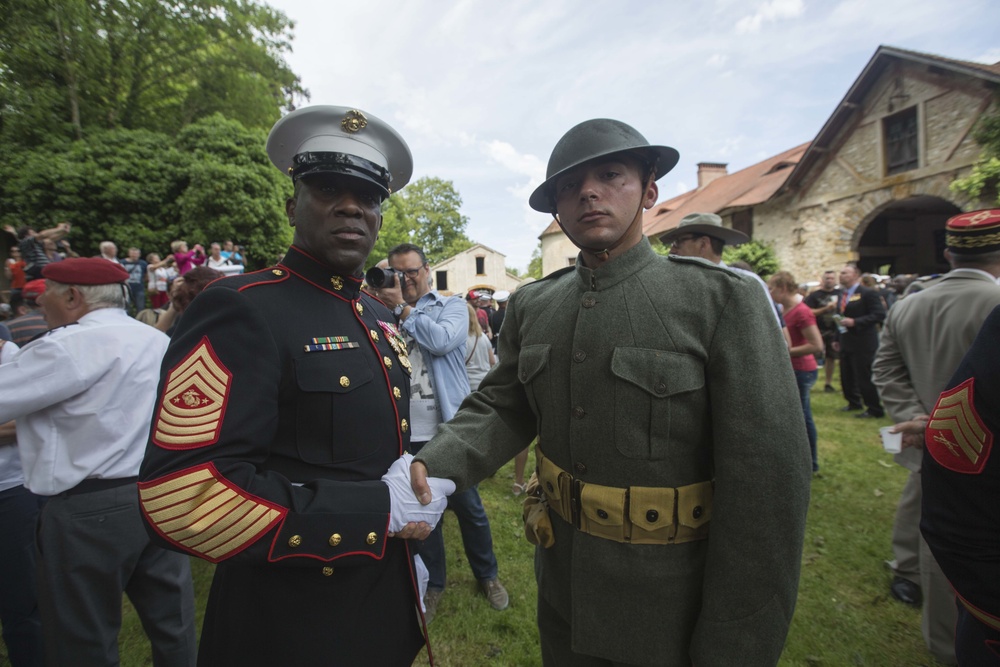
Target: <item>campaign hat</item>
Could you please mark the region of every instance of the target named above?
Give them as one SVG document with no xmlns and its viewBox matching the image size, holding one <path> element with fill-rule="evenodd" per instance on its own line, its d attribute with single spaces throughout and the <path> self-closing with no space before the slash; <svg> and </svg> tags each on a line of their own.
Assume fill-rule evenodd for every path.
<svg viewBox="0 0 1000 667">
<path fill-rule="evenodd" d="M 548 162 L 545 181 L 533 191 L 529 198 L 529 205 L 532 209 L 545 213 L 554 213 L 554 183 L 560 176 L 586 162 L 624 152 L 634 153 L 653 169 L 657 180 L 674 168 L 680 155 L 673 147 L 652 145 L 635 129 L 620 121 L 602 118 L 585 121 L 567 131 L 553 149 Z"/>
<path fill-rule="evenodd" d="M 316 105 L 295 110 L 278 120 L 270 131 L 266 146 L 269 157 L 275 166 L 294 180 L 317 174 L 338 174 L 361 179 L 377 186 L 385 198 L 399 190 L 409 182 L 413 169 L 412 155 L 405 141 L 392 127 L 372 114 L 351 107 L 322 105 Z"/>
<path fill-rule="evenodd" d="M 720 216 L 712 213 L 692 213 L 683 217 L 677 227 L 662 235 L 659 239 L 668 246 L 676 237 L 687 233 L 703 235 L 718 239 L 729 245 L 739 245 L 749 241 L 749 237 L 740 231 L 725 227 Z"/>
<path fill-rule="evenodd" d="M 90 258 L 70 258 L 45 265 L 42 270 L 43 278 L 64 284 L 75 285 L 100 285 L 126 282 L 129 278 L 129 273 L 118 263 L 99 257 Z"/>
<path fill-rule="evenodd" d="M 961 214 L 950 218 L 946 223 L 946 247 L 953 253 L 965 255 L 981 254 L 1000 250 L 1000 209 L 986 209 Z"/>
</svg>

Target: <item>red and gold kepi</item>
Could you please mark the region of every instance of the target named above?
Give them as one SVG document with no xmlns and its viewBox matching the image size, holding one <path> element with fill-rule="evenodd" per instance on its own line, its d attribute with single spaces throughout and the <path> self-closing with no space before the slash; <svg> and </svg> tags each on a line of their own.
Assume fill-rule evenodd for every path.
<svg viewBox="0 0 1000 667">
<path fill-rule="evenodd" d="M 957 473 L 978 474 L 982 472 L 991 452 L 993 441 L 993 435 L 976 410 L 974 402 L 974 378 L 970 378 L 953 388 L 941 394 L 933 410 L 925 432 L 925 444 L 929 453 L 942 466 Z"/>
<path fill-rule="evenodd" d="M 980 254 L 1000 250 L 1000 209 L 987 209 L 965 213 L 951 218 L 946 222 L 946 245 L 953 253 L 964 254 Z"/>
</svg>

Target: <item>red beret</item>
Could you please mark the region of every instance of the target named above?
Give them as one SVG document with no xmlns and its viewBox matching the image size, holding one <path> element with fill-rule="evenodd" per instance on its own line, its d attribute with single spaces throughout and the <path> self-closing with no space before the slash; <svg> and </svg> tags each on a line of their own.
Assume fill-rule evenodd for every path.
<svg viewBox="0 0 1000 667">
<path fill-rule="evenodd" d="M 978 254 L 1000 250 L 1000 209 L 988 209 L 965 213 L 951 218 L 946 222 L 946 246 L 953 252 L 960 254 Z"/>
<path fill-rule="evenodd" d="M 126 282 L 129 277 L 128 272 L 118 263 L 98 257 L 96 258 L 71 258 L 45 265 L 41 272 L 44 278 L 60 283 L 74 285 L 100 285 Z"/>
<path fill-rule="evenodd" d="M 22 289 L 22 296 L 26 299 L 32 300 L 37 299 L 37 297 L 44 293 L 45 289 L 45 279 L 37 279 L 25 283 Z"/>
</svg>

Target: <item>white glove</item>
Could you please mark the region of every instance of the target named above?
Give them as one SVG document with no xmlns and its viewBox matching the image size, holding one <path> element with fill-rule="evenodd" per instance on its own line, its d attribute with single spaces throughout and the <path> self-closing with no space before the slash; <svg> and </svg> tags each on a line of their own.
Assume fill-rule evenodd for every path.
<svg viewBox="0 0 1000 667">
<path fill-rule="evenodd" d="M 405 453 L 392 464 L 386 474 L 380 479 L 388 486 L 390 498 L 390 516 L 389 531 L 395 533 L 401 531 L 409 522 L 425 522 L 434 528 L 447 506 L 447 496 L 455 491 L 456 485 L 452 480 L 430 477 L 426 480 L 431 490 L 432 500 L 428 505 L 422 505 L 411 488 L 410 471 L 413 455 Z"/>
</svg>

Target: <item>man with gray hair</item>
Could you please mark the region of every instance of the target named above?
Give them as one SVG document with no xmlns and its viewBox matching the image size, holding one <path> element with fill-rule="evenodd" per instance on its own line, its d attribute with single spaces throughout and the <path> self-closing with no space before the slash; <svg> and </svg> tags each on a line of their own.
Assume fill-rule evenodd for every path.
<svg viewBox="0 0 1000 667">
<path fill-rule="evenodd" d="M 46 289 L 39 299 L 49 331 L 25 345 L 14 360 L 0 367 L 0 424 L 16 418 L 18 446 L 28 490 L 48 498 L 40 518 L 37 534 L 39 600 L 47 665 L 118 665 L 118 639 L 123 591 L 129 595 L 151 640 L 154 666 L 184 666 L 196 664 L 193 590 L 188 558 L 153 545 L 144 530 L 138 502 L 137 477 L 148 434 L 161 358 L 169 341 L 164 334 L 132 319 L 125 313 L 127 272 L 118 264 L 99 258 L 74 258 L 45 266 Z"/>
</svg>

